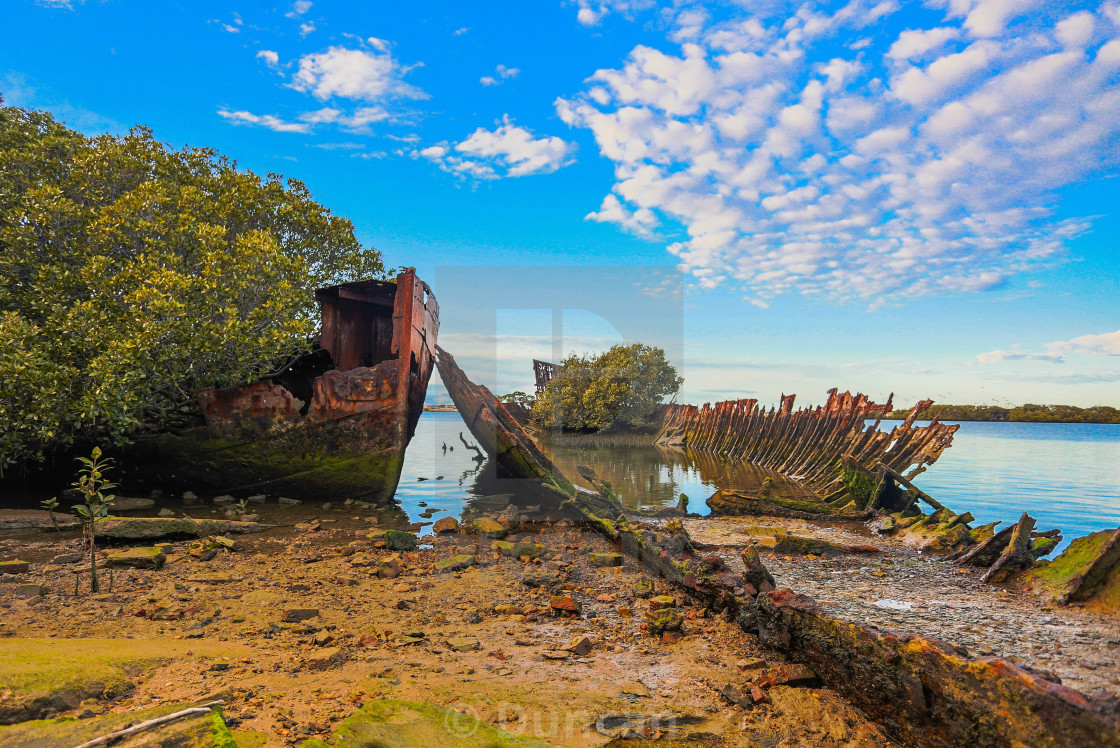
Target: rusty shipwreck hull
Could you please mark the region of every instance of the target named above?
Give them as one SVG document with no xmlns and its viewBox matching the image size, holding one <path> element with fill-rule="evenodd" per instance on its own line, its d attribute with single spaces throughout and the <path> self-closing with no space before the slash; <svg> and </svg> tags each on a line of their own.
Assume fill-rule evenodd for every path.
<svg viewBox="0 0 1120 748">
<path fill-rule="evenodd" d="M 359 281 L 317 290 L 323 324 L 319 347 L 282 370 L 248 384 L 202 390 L 197 395 L 206 426 L 174 435 L 164 435 L 137 446 L 148 461 L 143 469 L 149 482 L 211 491 L 280 493 L 303 498 L 388 500 L 397 488 L 405 449 L 415 431 L 434 364 L 439 321 L 439 306 L 429 287 L 409 267 L 393 282 Z"/>
<path fill-rule="evenodd" d="M 617 496 L 590 469 L 579 470 L 596 491 L 577 488 L 553 464 L 489 390 L 470 381 L 447 353 L 440 351 L 438 362 L 443 380 L 472 433 L 507 474 L 541 486 L 577 512 L 587 524 L 608 537 L 645 566 L 757 636 L 763 644 L 813 668 L 823 682 L 855 703 L 903 745 L 938 747 L 1089 746 L 1120 745 L 1120 726 L 1114 713 L 1078 691 L 1051 682 L 1000 658 L 969 659 L 944 642 L 927 637 L 881 631 L 873 627 L 846 622 L 824 614 L 814 600 L 786 589 L 773 589 L 773 580 L 755 551 L 743 552 L 741 572 L 733 572 L 726 560 L 698 554 L 680 523 L 652 524 L 626 514 Z"/>
</svg>

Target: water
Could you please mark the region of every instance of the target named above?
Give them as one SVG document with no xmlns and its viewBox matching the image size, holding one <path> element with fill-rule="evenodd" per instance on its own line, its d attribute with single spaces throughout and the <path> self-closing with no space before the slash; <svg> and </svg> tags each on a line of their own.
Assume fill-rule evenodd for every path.
<svg viewBox="0 0 1120 748">
<path fill-rule="evenodd" d="M 914 484 L 959 514 L 969 510 L 976 518 L 974 525 L 997 521 L 1014 524 L 1025 511 L 1037 520 L 1039 529 L 1061 528 L 1064 537 L 1063 548 L 1072 539 L 1096 531 L 1120 527 L 1120 424 L 1005 423 L 963 422 L 951 446 L 932 467 L 917 477 Z M 895 422 L 884 422 L 884 428 L 893 428 Z"/>
<path fill-rule="evenodd" d="M 965 422 L 954 438 L 954 443 L 930 469 L 915 478 L 916 485 L 956 512 L 972 511 L 978 525 L 998 520 L 1013 524 L 1025 510 L 1038 520 L 1039 529 L 1061 528 L 1067 545 L 1072 538 L 1120 525 L 1120 425 Z M 690 497 L 689 510 L 706 514 L 705 499 L 720 488 L 758 489 L 767 473 L 750 465 L 726 463 L 706 453 L 641 446 L 592 446 L 578 441 L 543 445 L 566 476 L 575 477 L 577 464 L 587 464 L 612 485 L 629 508 L 675 506 L 682 492 Z M 407 453 L 397 496 L 403 508 L 415 522 L 422 502 L 444 511 L 436 516 L 459 516 L 466 505 L 496 491 L 515 491 L 517 487 L 481 481 L 482 472 L 458 438 L 460 431 L 472 445 L 474 441 L 458 413 L 424 413 Z M 797 486 L 774 476 L 776 495 L 799 498 Z M 895 422 L 884 422 L 883 429 L 893 428 Z"/>
</svg>

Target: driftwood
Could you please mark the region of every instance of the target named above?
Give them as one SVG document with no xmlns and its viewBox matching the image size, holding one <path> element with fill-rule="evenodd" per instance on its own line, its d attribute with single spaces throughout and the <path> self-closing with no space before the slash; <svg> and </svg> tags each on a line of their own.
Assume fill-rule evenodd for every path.
<svg viewBox="0 0 1120 748">
<path fill-rule="evenodd" d="M 619 544 L 622 549 L 711 608 L 724 614 L 770 647 L 812 667 L 826 685 L 838 691 L 879 722 L 893 736 L 908 745 L 947 747 L 961 745 L 980 746 L 1037 745 L 1077 747 L 1120 744 L 1120 727 L 1078 692 L 1044 680 L 1001 659 L 967 660 L 941 641 L 919 636 L 898 636 L 823 615 L 814 600 L 785 589 L 763 592 L 773 581 L 753 548 L 743 553 L 745 573 L 730 573 L 717 555 L 698 558 L 679 521 L 669 520 L 664 527 L 638 524 L 625 516 L 611 490 L 587 468 L 580 471 L 595 490 L 578 489 L 562 476 L 531 440 L 523 451 L 527 435 L 488 390 L 469 382 L 447 354 L 440 352 L 440 375 L 472 431 L 490 455 L 511 474 L 538 483 L 583 516 L 588 524 Z M 510 423 L 517 429 L 499 437 L 485 429 Z M 1030 538 L 1029 528 L 1020 535 Z"/>
<path fill-rule="evenodd" d="M 480 448 L 476 445 L 469 444 L 464 437 L 462 432 L 459 432 L 459 438 L 465 448 L 476 453 L 472 459 L 480 463 L 485 461 L 486 457 Z"/>
<path fill-rule="evenodd" d="M 219 700 L 158 717 L 116 731 L 93 739 L 77 746 L 74 748 L 94 748 L 98 746 L 108 745 L 115 740 L 142 732 L 185 717 L 209 713 L 213 707 L 221 705 L 225 702 Z"/>
<path fill-rule="evenodd" d="M 1037 522 L 1025 512 L 1018 523 L 1012 527 L 1007 546 L 985 574 L 981 577 L 981 581 L 1001 581 L 1007 577 L 1008 573 L 1030 566 L 1035 559 L 1031 553 L 1031 532 Z"/>
</svg>

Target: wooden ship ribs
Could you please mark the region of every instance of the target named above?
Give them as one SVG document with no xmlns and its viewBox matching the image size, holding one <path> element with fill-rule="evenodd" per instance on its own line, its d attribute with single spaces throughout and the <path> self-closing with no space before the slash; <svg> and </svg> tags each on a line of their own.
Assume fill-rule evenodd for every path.
<svg viewBox="0 0 1120 748">
<path fill-rule="evenodd" d="M 917 403 L 904 421 L 889 431 L 878 430 L 883 417 L 890 412 L 893 396 L 884 404 L 876 404 L 863 394 L 839 393 L 832 388 L 824 405 L 793 410 L 794 395 L 783 395 L 780 406 L 767 409 L 753 399 L 726 401 L 700 407 L 692 405 L 668 405 L 655 442 L 665 446 L 683 446 L 718 454 L 728 460 L 743 460 L 793 479 L 824 502 L 842 508 L 854 500 L 858 509 L 876 508 L 861 505 L 862 496 L 853 497 L 852 485 L 845 483 L 845 467 L 863 466 L 870 473 L 880 473 L 879 480 L 894 474 L 911 479 L 934 462 L 950 445 L 959 425 L 943 424 L 935 418 L 926 426 L 915 426 L 916 419 L 933 403 L 927 400 Z M 873 425 L 866 426 L 867 420 L 875 418 Z"/>
</svg>

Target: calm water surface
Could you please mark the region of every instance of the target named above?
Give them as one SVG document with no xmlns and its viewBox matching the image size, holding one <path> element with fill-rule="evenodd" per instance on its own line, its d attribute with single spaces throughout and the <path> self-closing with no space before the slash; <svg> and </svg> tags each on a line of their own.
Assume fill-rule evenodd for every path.
<svg viewBox="0 0 1120 748">
<path fill-rule="evenodd" d="M 1025 510 L 1038 520 L 1040 529 L 1062 528 L 1066 542 L 1079 535 L 1120 525 L 1120 425 L 965 422 L 955 436 L 953 446 L 915 482 L 921 488 L 957 512 L 971 511 L 979 524 L 995 521 L 1013 523 Z M 675 506 L 682 492 L 690 497 L 689 510 L 707 514 L 705 499 L 720 488 L 758 489 L 767 473 L 749 465 L 725 463 L 705 453 L 644 447 L 597 447 L 577 444 L 545 445 L 561 471 L 572 477 L 578 464 L 591 465 L 632 508 Z M 397 497 L 403 508 L 415 521 L 420 501 L 458 517 L 466 504 L 496 491 L 514 492 L 517 487 L 483 481 L 476 462 L 459 440 L 460 431 L 472 445 L 474 441 L 457 413 L 424 413 L 407 453 Z M 797 498 L 798 487 L 776 477 L 777 494 Z M 895 422 L 884 422 L 883 429 L 893 428 Z"/>
</svg>

